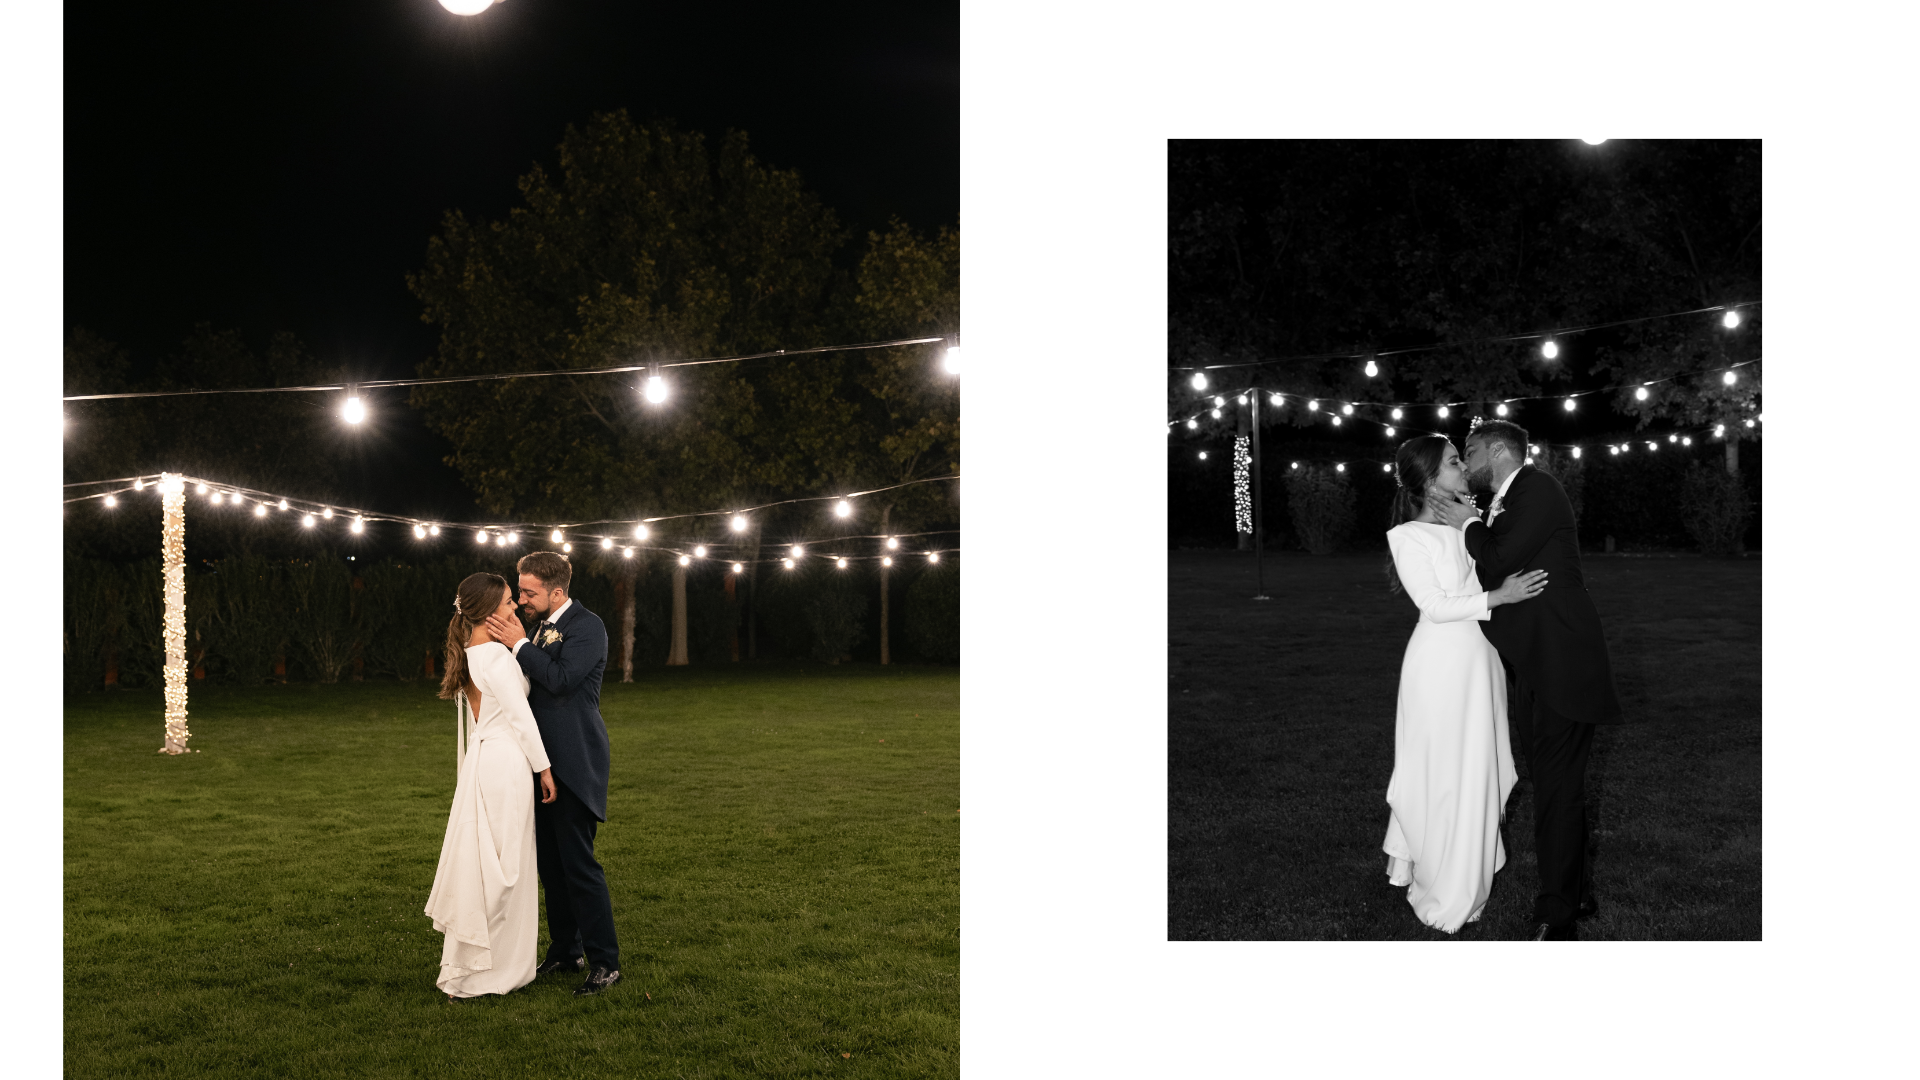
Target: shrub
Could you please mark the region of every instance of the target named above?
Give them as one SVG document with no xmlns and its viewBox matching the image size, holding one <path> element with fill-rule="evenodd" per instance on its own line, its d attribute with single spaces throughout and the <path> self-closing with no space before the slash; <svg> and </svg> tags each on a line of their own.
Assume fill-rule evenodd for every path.
<svg viewBox="0 0 1920 1080">
<path fill-rule="evenodd" d="M 292 618 L 286 606 L 285 565 L 256 556 L 224 558 L 213 565 L 212 571 L 195 576 L 192 585 L 202 593 L 205 614 L 201 624 L 212 669 L 235 682 L 254 685 L 272 678 L 275 662 L 281 657 Z"/>
<path fill-rule="evenodd" d="M 1316 555 L 1331 554 L 1352 534 L 1355 522 L 1356 497 L 1342 474 L 1331 469 L 1304 465 L 1300 468 L 1286 470 L 1288 505 L 1293 528 L 1305 549 Z"/>
<path fill-rule="evenodd" d="M 1741 541 L 1751 517 L 1752 503 L 1739 477 L 1729 474 L 1722 468 L 1691 462 L 1683 480 L 1681 507 L 1684 526 L 1706 555 L 1735 555 L 1741 552 Z"/>
<path fill-rule="evenodd" d="M 811 575 L 815 580 L 803 607 L 804 617 L 810 638 L 811 654 L 814 658 L 835 665 L 865 638 L 865 618 L 868 604 L 863 573 L 849 569 L 821 568 Z"/>
<path fill-rule="evenodd" d="M 330 553 L 292 563 L 287 578 L 291 613 L 293 617 L 292 642 L 314 678 L 323 683 L 335 683 L 351 661 L 356 638 L 352 609 L 351 574 L 345 562 Z M 190 603 L 196 590 L 189 588 Z"/>
<path fill-rule="evenodd" d="M 908 644 L 924 659 L 944 663 L 958 663 L 960 658 L 960 575 L 958 560 L 950 557 L 947 561 L 924 570 L 906 590 L 904 629 Z"/>
</svg>

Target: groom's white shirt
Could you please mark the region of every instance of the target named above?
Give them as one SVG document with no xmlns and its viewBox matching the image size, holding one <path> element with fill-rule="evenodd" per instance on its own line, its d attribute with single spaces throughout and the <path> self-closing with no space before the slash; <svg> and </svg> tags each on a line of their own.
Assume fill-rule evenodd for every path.
<svg viewBox="0 0 1920 1080">
<path fill-rule="evenodd" d="M 1484 523 L 1490 526 L 1493 520 L 1501 510 L 1501 506 L 1505 493 L 1520 470 L 1516 467 L 1502 483 L 1496 493 Z M 1470 518 L 1460 526 L 1464 532 L 1466 525 L 1481 519 L 1475 518 Z"/>
<path fill-rule="evenodd" d="M 570 606 L 572 602 L 570 598 L 551 613 L 542 621 L 551 624 L 557 624 L 561 616 Z M 521 646 L 525 645 L 529 638 L 523 638 L 513 646 L 513 654 L 517 659 L 517 654 Z"/>
</svg>

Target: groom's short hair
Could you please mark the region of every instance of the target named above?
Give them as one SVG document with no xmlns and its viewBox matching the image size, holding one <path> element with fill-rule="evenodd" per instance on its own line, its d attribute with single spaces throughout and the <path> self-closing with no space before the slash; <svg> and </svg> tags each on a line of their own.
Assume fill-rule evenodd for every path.
<svg viewBox="0 0 1920 1080">
<path fill-rule="evenodd" d="M 550 551 L 536 551 L 520 558 L 515 566 L 519 574 L 529 574 L 538 578 L 546 589 L 567 589 L 570 583 L 571 569 L 569 560 L 561 554 Z"/>
<path fill-rule="evenodd" d="M 1495 420 L 1483 422 L 1473 429 L 1468 438 L 1469 442 L 1478 441 L 1501 444 L 1507 448 L 1516 462 L 1524 463 L 1528 457 L 1529 436 L 1526 431 L 1518 425 L 1507 421 Z"/>
</svg>

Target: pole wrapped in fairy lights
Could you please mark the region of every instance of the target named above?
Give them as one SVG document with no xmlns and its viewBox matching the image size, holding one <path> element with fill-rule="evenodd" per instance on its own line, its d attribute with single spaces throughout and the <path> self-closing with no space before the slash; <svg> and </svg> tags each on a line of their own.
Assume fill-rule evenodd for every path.
<svg viewBox="0 0 1920 1080">
<path fill-rule="evenodd" d="M 1235 436 L 1233 451 L 1233 482 L 1236 532 L 1250 539 L 1254 531 L 1250 477 L 1252 460 L 1250 435 Z"/>
<path fill-rule="evenodd" d="M 162 527 L 163 651 L 164 664 L 165 744 L 159 752 L 171 754 L 186 754 L 189 735 L 187 724 L 187 663 L 185 645 L 184 566 L 184 520 L 185 486 L 181 474 L 163 473 L 161 477 L 163 517 Z"/>
</svg>

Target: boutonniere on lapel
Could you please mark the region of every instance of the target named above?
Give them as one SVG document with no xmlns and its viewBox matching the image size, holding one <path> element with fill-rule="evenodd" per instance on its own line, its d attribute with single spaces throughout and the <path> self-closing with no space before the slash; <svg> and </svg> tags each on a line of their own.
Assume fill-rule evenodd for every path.
<svg viewBox="0 0 1920 1080">
<path fill-rule="evenodd" d="M 549 627 L 539 633 L 536 643 L 537 647 L 546 647 L 563 641 L 563 636 L 555 627 Z"/>
</svg>

